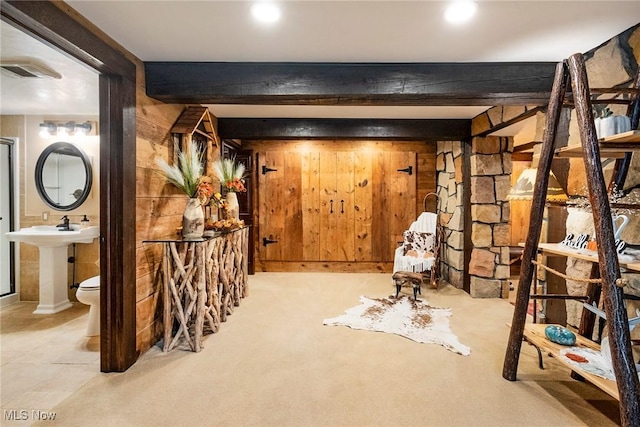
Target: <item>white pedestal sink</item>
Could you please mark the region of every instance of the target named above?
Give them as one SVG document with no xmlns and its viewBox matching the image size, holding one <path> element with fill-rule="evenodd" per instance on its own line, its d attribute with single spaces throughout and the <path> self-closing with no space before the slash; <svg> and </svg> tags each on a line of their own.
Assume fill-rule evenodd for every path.
<svg viewBox="0 0 640 427">
<path fill-rule="evenodd" d="M 74 243 L 91 243 L 99 234 L 99 227 L 95 226 L 69 231 L 60 231 L 54 226 L 35 226 L 28 228 L 24 228 L 19 231 L 4 233 L 10 241 L 25 243 L 38 246 L 40 259 L 39 266 L 39 303 L 33 314 L 54 314 L 72 306 L 68 298 L 68 275 L 67 271 L 68 245 Z"/>
</svg>

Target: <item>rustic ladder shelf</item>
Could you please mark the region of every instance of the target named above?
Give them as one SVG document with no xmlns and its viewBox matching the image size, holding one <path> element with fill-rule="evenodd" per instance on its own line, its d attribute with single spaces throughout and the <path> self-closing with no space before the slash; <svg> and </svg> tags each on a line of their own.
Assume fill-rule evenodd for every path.
<svg viewBox="0 0 640 427">
<path fill-rule="evenodd" d="M 522 256 L 522 263 L 511 329 L 503 367 L 503 378 L 515 382 L 522 343 L 525 336 L 525 326 L 535 260 L 537 255 L 550 170 L 561 120 L 561 112 L 570 87 L 579 129 L 596 233 L 598 237 L 598 262 L 592 269 L 592 275 L 599 273 L 606 316 L 608 335 L 611 348 L 612 362 L 620 404 L 621 425 L 640 427 L 640 385 L 632 353 L 629 327 L 623 291 L 616 283 L 621 276 L 618 256 L 609 256 L 616 253 L 611 212 L 601 162 L 600 144 L 597 138 L 592 110 L 591 94 L 588 84 L 584 59 L 581 54 L 576 54 L 557 65 L 545 123 L 544 136 L 536 178 L 528 233 Z M 640 118 L 640 102 L 634 96 L 627 114 L 631 116 L 631 128 L 637 129 Z M 622 189 L 631 155 L 625 155 L 626 166 L 616 162 L 616 184 Z M 634 84 L 636 90 L 640 84 L 640 79 L 637 75 Z M 532 333 L 527 333 L 528 339 L 534 339 Z M 593 384 L 604 387 L 594 379 Z"/>
<path fill-rule="evenodd" d="M 560 357 L 560 351 L 567 347 L 552 342 L 547 339 L 544 330 L 547 324 L 526 324 L 524 332 L 524 338 L 530 343 L 541 350 L 542 352 L 550 355 L 564 365 L 604 391 L 615 399 L 619 398 L 616 382 L 595 375 L 585 371 L 576 366 L 566 362 L 565 358 Z M 579 347 L 588 348 L 600 353 L 600 345 L 583 337 L 578 335 L 575 346 Z"/>
<path fill-rule="evenodd" d="M 600 151 L 601 157 L 612 158 L 624 158 L 627 153 L 633 151 L 640 151 L 640 131 L 636 130 L 626 132 L 608 137 L 599 140 Z M 561 148 L 555 150 L 555 157 L 560 158 L 570 158 L 583 157 L 583 149 L 582 145 L 574 145 Z"/>
</svg>

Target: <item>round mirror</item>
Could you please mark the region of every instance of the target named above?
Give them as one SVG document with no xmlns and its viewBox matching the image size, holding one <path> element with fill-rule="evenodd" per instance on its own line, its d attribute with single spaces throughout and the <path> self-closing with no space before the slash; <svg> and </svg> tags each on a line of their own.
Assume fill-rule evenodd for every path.
<svg viewBox="0 0 640 427">
<path fill-rule="evenodd" d="M 65 142 L 55 142 L 47 147 L 36 161 L 35 180 L 37 191 L 44 202 L 53 209 L 63 211 L 70 211 L 80 206 L 87 198 L 91 189 L 92 181 L 92 168 L 88 157 L 85 152 L 73 144 Z"/>
</svg>

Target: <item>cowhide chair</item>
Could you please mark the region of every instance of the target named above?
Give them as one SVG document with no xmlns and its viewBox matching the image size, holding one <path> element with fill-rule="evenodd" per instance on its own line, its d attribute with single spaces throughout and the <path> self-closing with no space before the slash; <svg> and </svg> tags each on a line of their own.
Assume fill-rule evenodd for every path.
<svg viewBox="0 0 640 427">
<path fill-rule="evenodd" d="M 431 287 L 437 288 L 439 277 L 439 259 L 442 234 L 437 213 L 431 212 L 423 212 L 403 234 L 403 244 L 396 249 L 394 258 L 393 279 L 396 289 L 397 297 L 402 286 L 413 286 L 415 299 L 420 292 L 420 286 L 428 276 Z M 425 198 L 436 193 L 429 193 Z M 423 280 L 418 280 L 419 276 Z"/>
</svg>

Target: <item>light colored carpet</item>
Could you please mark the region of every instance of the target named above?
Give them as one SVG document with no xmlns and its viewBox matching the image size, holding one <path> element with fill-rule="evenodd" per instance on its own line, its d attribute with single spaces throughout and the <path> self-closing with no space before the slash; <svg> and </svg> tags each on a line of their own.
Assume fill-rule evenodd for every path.
<svg viewBox="0 0 640 427">
<path fill-rule="evenodd" d="M 426 290 L 422 295 L 434 305 L 452 308 L 451 328 L 473 351 L 469 357 L 461 357 L 440 346 L 420 345 L 393 335 L 322 326 L 322 319 L 350 308 L 361 294 L 381 298 L 395 292 L 388 274 L 278 273 L 260 273 L 249 278 L 250 294 L 217 333 L 204 338 L 204 351 L 197 353 L 179 350 L 163 354 L 156 346 L 125 373 L 101 374 L 55 408 L 56 421 L 40 422 L 42 426 L 460 426 L 610 426 L 619 423 L 617 402 L 589 384 L 576 382 L 569 377 L 569 371 L 547 357 L 546 370 L 538 370 L 536 350 L 524 343 L 519 366 L 518 382 L 505 381 L 501 375 L 512 307 L 507 301 L 473 299 L 463 292 L 449 286 L 438 290 Z"/>
<path fill-rule="evenodd" d="M 392 296 L 385 298 L 368 298 L 364 296 L 359 297 L 361 304 L 347 310 L 344 314 L 337 317 L 323 320 L 323 324 L 329 326 L 346 326 L 354 329 L 375 331 L 395 334 L 410 339 L 419 343 L 428 343 L 441 345 L 450 350 L 465 356 L 470 354 L 470 349 L 459 342 L 458 338 L 452 333 L 449 327 L 449 318 L 452 314 L 451 309 L 431 306 L 427 301 L 420 299 L 416 301 L 406 295 L 399 295 L 399 297 Z"/>
</svg>

